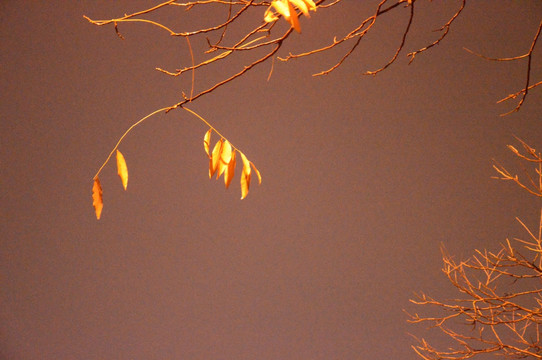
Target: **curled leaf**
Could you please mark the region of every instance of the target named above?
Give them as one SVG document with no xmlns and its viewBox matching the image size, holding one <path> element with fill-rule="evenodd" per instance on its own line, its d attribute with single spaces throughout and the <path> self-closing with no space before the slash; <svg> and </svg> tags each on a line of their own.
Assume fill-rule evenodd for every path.
<svg viewBox="0 0 542 360">
<path fill-rule="evenodd" d="M 93 206 L 95 210 L 96 216 L 99 221 L 101 214 L 103 206 L 103 198 L 102 194 L 103 194 L 100 182 L 98 177 L 95 177 L 94 180 L 92 192 Z"/>
<path fill-rule="evenodd" d="M 212 178 L 218 167 L 222 150 L 223 140 L 224 139 L 220 139 L 214 146 L 210 160 L 209 177 Z"/>
<path fill-rule="evenodd" d="M 203 143 L 204 145 L 204 149 L 209 158 L 210 158 L 210 152 L 209 154 L 210 146 L 210 141 L 212 129 L 209 129 L 206 133 L 204 137 Z"/>
<path fill-rule="evenodd" d="M 117 162 L 118 174 L 121 179 L 124 189 L 125 190 L 127 189 L 128 177 L 128 172 L 127 167 L 124 156 L 123 155 L 119 150 L 117 150 L 116 155 Z"/>
<path fill-rule="evenodd" d="M 262 180 L 260 172 L 258 170 L 252 162 L 250 162 L 251 167 L 254 169 L 258 178 L 259 185 L 261 185 L 261 182 Z"/>
<path fill-rule="evenodd" d="M 226 189 L 228 188 L 234 176 L 234 173 L 236 161 L 236 154 L 234 150 L 231 154 L 231 158 L 227 167 L 225 170 L 224 176 L 224 180 Z"/>
</svg>

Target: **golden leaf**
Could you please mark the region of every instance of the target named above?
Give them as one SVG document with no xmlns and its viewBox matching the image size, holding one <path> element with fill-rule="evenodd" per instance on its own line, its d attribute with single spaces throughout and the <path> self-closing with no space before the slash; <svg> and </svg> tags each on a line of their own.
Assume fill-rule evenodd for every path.
<svg viewBox="0 0 542 360">
<path fill-rule="evenodd" d="M 212 178 L 218 167 L 219 162 L 221 153 L 222 151 L 223 139 L 220 139 L 214 146 L 210 160 L 210 162 L 209 177 Z"/>
<path fill-rule="evenodd" d="M 294 6 L 298 8 L 305 16 L 310 17 L 309 11 L 311 10 L 316 11 L 316 5 L 313 0 L 273 0 L 270 5 L 266 10 L 264 14 L 264 21 L 270 23 L 268 22 L 276 21 L 279 17 L 272 10 L 273 7 L 279 14 L 283 16 L 285 20 L 289 22 L 294 29 L 299 33 L 301 32 L 299 21 L 296 10 L 295 11 Z"/>
<path fill-rule="evenodd" d="M 205 151 L 207 154 L 210 159 L 210 152 L 209 154 L 210 146 L 210 142 L 212 129 L 209 129 L 205 134 L 203 142 Z"/>
<path fill-rule="evenodd" d="M 121 152 L 117 149 L 116 156 L 117 162 L 118 174 L 121 179 L 124 189 L 125 190 L 127 189 L 128 177 L 128 172 L 126 164 L 124 157 Z"/>
<path fill-rule="evenodd" d="M 231 145 L 227 139 L 223 144 L 220 156 L 220 158 L 217 171 L 217 179 L 222 175 L 227 168 L 231 160 L 232 153 L 232 149 Z"/>
<path fill-rule="evenodd" d="M 252 162 L 250 162 L 250 164 L 255 171 L 257 175 L 259 183 L 260 186 L 262 180 L 260 172 L 258 170 Z"/>
<path fill-rule="evenodd" d="M 243 172 L 244 172 L 250 175 L 251 171 L 250 162 L 246 157 L 241 151 L 238 152 L 240 153 L 243 163 Z"/>
<path fill-rule="evenodd" d="M 95 209 L 96 216 L 99 221 L 101 214 L 103 206 L 103 199 L 102 194 L 103 194 L 100 182 L 98 177 L 95 177 L 92 192 L 93 205 Z"/>
<path fill-rule="evenodd" d="M 316 11 L 316 5 L 313 0 L 302 0 L 308 7 L 309 11 L 310 10 Z"/>
<path fill-rule="evenodd" d="M 289 0 L 290 3 L 294 5 L 299 9 L 300 9 L 305 16 L 310 17 L 308 4 L 303 0 Z"/>
<path fill-rule="evenodd" d="M 244 199 L 247 195 L 249 190 L 251 174 L 251 170 L 250 163 L 246 157 L 243 153 L 239 151 L 240 154 L 243 162 L 243 168 L 241 176 L 241 190 L 242 194 L 241 199 Z"/>
<path fill-rule="evenodd" d="M 231 158 L 227 167 L 225 170 L 224 179 L 226 189 L 228 188 L 234 176 L 235 165 L 236 161 L 236 154 L 234 150 L 231 154 Z"/>
<path fill-rule="evenodd" d="M 264 14 L 264 21 L 268 23 L 277 20 L 278 18 L 273 12 L 271 9 L 271 7 L 269 7 Z"/>
<path fill-rule="evenodd" d="M 288 0 L 273 0 L 271 4 L 271 6 L 275 8 L 280 15 L 282 15 L 288 22 L 290 19 L 290 9 L 289 5 Z"/>
<path fill-rule="evenodd" d="M 241 191 L 242 193 L 241 200 L 245 198 L 248 194 L 250 183 L 250 174 L 248 174 L 243 171 L 241 175 Z"/>
</svg>

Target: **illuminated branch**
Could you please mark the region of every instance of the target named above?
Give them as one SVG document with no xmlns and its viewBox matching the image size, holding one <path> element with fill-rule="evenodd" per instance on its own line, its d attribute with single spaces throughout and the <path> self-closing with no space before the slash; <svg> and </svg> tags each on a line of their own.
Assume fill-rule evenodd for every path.
<svg viewBox="0 0 542 360">
<path fill-rule="evenodd" d="M 486 251 L 479 251 L 468 261 L 457 262 L 443 250 L 444 273 L 452 285 L 456 287 L 463 297 L 445 301 L 437 300 L 422 294 L 410 302 L 417 305 L 439 309 L 444 315 L 428 317 L 417 314 L 409 314 L 411 323 L 425 323 L 438 329 L 456 344 L 446 350 L 436 349 L 424 339 L 417 339 L 419 344 L 412 347 L 422 359 L 466 359 L 482 354 L 504 355 L 513 358 L 521 358 L 527 356 L 542 360 L 542 340 L 540 336 L 542 329 L 542 271 L 541 267 L 542 243 L 540 236 L 532 236 L 529 240 L 514 239 L 522 245 L 528 255 L 524 255 L 514 248 L 508 240 L 496 254 Z M 513 283 L 516 288 L 528 289 L 521 291 L 506 291 Z M 539 224 L 542 226 L 542 215 Z M 532 235 L 531 230 L 525 229 Z"/>
<path fill-rule="evenodd" d="M 388 0 L 383 0 L 378 5 L 376 9 L 375 14 L 367 18 L 360 23 L 360 25 L 351 31 L 345 36 L 339 40 L 335 37 L 332 43 L 326 46 L 308 51 L 308 52 L 297 54 L 290 53 L 286 58 L 278 58 L 282 61 L 287 61 L 291 59 L 309 56 L 322 52 L 330 50 L 343 43 L 344 42 L 357 38 L 357 40 L 351 48 L 341 59 L 338 63 L 329 69 L 313 75 L 315 76 L 326 75 L 340 66 L 346 58 L 350 56 L 357 47 L 362 39 L 374 25 L 378 17 L 397 7 L 401 4 L 407 2 L 407 0 L 399 0 L 394 4 L 384 9 L 381 9 Z M 332 5 L 339 4 L 342 0 L 336 0 Z"/>
<path fill-rule="evenodd" d="M 156 67 L 157 70 L 171 76 L 179 76 L 188 71 L 193 71 L 192 75 L 202 67 L 217 63 L 235 53 L 242 52 L 248 53 L 254 50 L 269 47 L 267 55 L 254 62 L 248 61 L 243 67 L 250 69 L 273 57 L 291 34 L 291 29 L 279 36 L 273 36 L 276 21 L 264 22 L 257 26 L 247 29 L 244 36 L 234 41 L 234 45 L 223 45 L 226 41 L 230 40 L 227 31 L 228 26 L 234 23 L 242 26 L 247 17 L 257 13 L 249 10 L 268 8 L 276 2 L 286 2 L 286 0 L 260 1 L 252 0 L 210 0 L 188 1 L 169 0 L 150 8 L 108 20 L 93 20 L 86 16 L 84 17 L 91 23 L 99 26 L 112 25 L 119 36 L 118 25 L 122 23 L 147 23 L 165 30 L 172 36 L 179 36 L 189 38 L 204 34 L 218 34 L 218 39 L 213 43 L 206 37 L 208 48 L 205 54 L 220 51 L 218 55 L 213 56 L 186 67 L 171 71 Z M 288 56 L 277 58 L 283 61 L 304 57 L 332 50 L 347 43 L 351 43 L 350 49 L 331 67 L 315 74 L 313 76 L 326 75 L 341 66 L 356 50 L 365 36 L 383 15 L 404 8 L 410 8 L 406 26 L 395 52 L 385 64 L 376 70 L 361 72 L 365 74 L 374 75 L 386 69 L 396 61 L 406 45 L 407 36 L 413 22 L 415 0 L 380 0 L 371 15 L 364 19 L 344 36 L 334 37 L 330 44 L 299 53 L 289 52 Z M 213 5 L 223 8 L 226 20 L 191 31 L 177 31 L 157 21 L 145 18 L 149 14 L 158 12 L 168 8 L 181 8 L 188 12 L 193 9 Z M 542 81 L 531 84 L 532 55 L 542 28 L 542 21 L 528 51 L 525 55 L 509 58 L 490 58 L 477 54 L 485 59 L 497 61 L 518 61 L 527 58 L 527 70 L 525 88 L 500 100 L 500 102 L 521 96 L 516 108 L 507 114 L 517 111 L 523 104 L 529 91 L 542 84 Z M 410 64 L 417 55 L 426 51 L 441 43 L 449 33 L 452 25 L 465 9 L 467 0 L 460 0 L 458 9 L 437 31 L 442 33 L 435 41 L 420 49 L 407 53 Z M 341 5 L 343 0 L 325 1 L 326 0 L 313 1 L 320 13 L 331 7 Z M 219 80 L 208 89 L 215 89 L 244 75 L 244 70 L 224 80 Z M 195 96 L 188 97 L 192 100 L 210 92 L 206 90 Z M 255 15 L 263 20 L 263 10 Z M 300 0 L 287 0 L 293 4 Z M 183 104 L 186 98 L 175 105 Z M 266 33 L 263 37 L 257 34 Z"/>
<path fill-rule="evenodd" d="M 344 0 L 273 0 L 269 1 L 257 0 L 196 0 L 192 1 L 168 0 L 149 8 L 107 20 L 94 20 L 84 15 L 90 23 L 99 26 L 111 25 L 118 36 L 124 39 L 119 30 L 119 24 L 148 24 L 166 31 L 170 36 L 183 37 L 187 44 L 191 61 L 190 66 L 180 67 L 173 71 L 155 67 L 157 71 L 172 77 L 179 77 L 187 72 L 191 72 L 191 88 L 188 96 L 183 90 L 182 97 L 176 103 L 154 112 L 134 124 L 121 138 L 98 173 L 118 149 L 118 145 L 131 129 L 152 115 L 163 111 L 167 113 L 198 99 L 237 79 L 242 77 L 257 66 L 271 60 L 270 77 L 273 71 L 275 58 L 286 62 L 291 59 L 300 58 L 336 49 L 345 44 L 351 46 L 333 66 L 314 75 L 326 75 L 338 68 L 357 50 L 362 40 L 374 26 L 384 15 L 404 9 L 409 10 L 405 28 L 399 31 L 402 35 L 394 53 L 387 62 L 376 70 L 361 72 L 365 74 L 375 75 L 385 70 L 393 64 L 407 45 L 407 37 L 414 21 L 415 7 L 416 0 L 375 0 L 375 8 L 365 17 L 361 17 L 358 23 L 344 36 L 334 36 L 331 43 L 297 54 L 291 52 L 285 57 L 277 57 L 278 52 L 287 42 L 294 30 L 301 33 L 300 14 L 310 18 L 309 11 L 325 12 L 330 8 L 342 5 Z M 194 9 L 205 9 L 210 6 L 216 6 L 224 16 L 218 20 L 208 19 L 206 24 L 194 30 L 181 29 L 177 31 L 155 19 L 160 11 L 177 11 L 182 10 L 190 16 Z M 241 60 L 241 65 L 223 78 L 213 79 L 206 89 L 195 91 L 196 72 L 202 71 L 206 67 L 218 65 L 233 54 L 237 54 Z M 500 61 L 520 61 L 527 58 L 527 75 L 524 89 L 508 96 L 500 101 L 521 96 L 519 103 L 512 112 L 519 110 L 524 102 L 528 92 L 542 83 L 530 84 L 533 53 L 542 28 L 542 21 L 527 54 L 511 58 L 489 58 L 479 55 L 489 60 Z M 495 168 L 503 180 L 512 180 L 531 193 L 542 197 L 542 180 L 537 184 L 526 170 L 527 180 L 519 180 L 517 175 L 512 175 L 503 167 L 497 164 Z M 426 46 L 408 54 L 411 63 L 416 55 L 426 51 L 441 43 L 446 37 L 452 25 L 465 8 L 466 0 L 460 0 L 460 7 L 438 31 L 442 32 L 438 39 Z M 207 45 L 207 49 L 203 50 L 204 59 L 196 62 L 192 45 L 198 40 Z M 96 174 L 95 179 L 95 203 L 101 203 L 101 186 Z M 282 18 L 291 25 L 286 31 L 277 30 L 276 24 Z M 241 35 L 233 35 L 228 30 L 233 23 L 241 29 Z M 538 162 L 537 174 L 542 174 L 542 163 Z M 211 36 L 216 37 L 215 41 L 210 40 Z"/>
<path fill-rule="evenodd" d="M 445 349 L 438 349 L 422 338 L 416 338 L 418 344 L 411 347 L 422 359 L 469 359 L 481 354 L 501 355 L 507 358 L 525 358 L 542 359 L 542 211 L 536 231 L 532 231 L 522 220 L 516 218 L 528 235 L 525 239 L 515 238 L 511 241 L 507 239 L 498 252 L 476 250 L 474 255 L 466 261 L 457 262 L 443 248 L 442 257 L 444 266 L 442 270 L 448 280 L 458 291 L 461 296 L 450 300 L 437 300 L 422 293 L 410 302 L 425 308 L 435 310 L 440 314 L 433 316 L 427 316 L 416 314 L 408 314 L 410 323 L 425 324 L 438 329 L 450 339 L 453 344 Z M 540 169 L 542 158 L 534 149 L 520 140 L 525 152 L 520 152 L 510 145 L 510 150 L 522 161 L 538 165 L 536 182 L 530 177 L 534 190 L 530 189 L 502 167 L 495 167 L 500 175 L 499 179 L 514 180 L 520 187 L 537 196 L 542 196 L 542 173 Z"/>
<path fill-rule="evenodd" d="M 414 15 L 414 3 L 413 1 L 410 5 L 410 15 L 407 26 L 403 34 L 403 36 L 401 42 L 394 55 L 389 61 L 389 62 L 380 68 L 374 71 L 368 71 L 364 74 L 369 75 L 375 75 L 389 67 L 397 58 L 399 54 L 403 48 L 406 40 L 407 35 L 411 26 Z"/>
<path fill-rule="evenodd" d="M 521 162 L 520 165 L 526 181 L 521 178 L 516 174 L 512 174 L 502 165 L 495 161 L 493 168 L 497 171 L 500 176 L 493 178 L 507 181 L 511 181 L 515 183 L 521 188 L 525 190 L 529 193 L 542 198 L 542 155 L 536 152 L 536 150 L 519 139 L 517 139 L 523 147 L 524 153 L 520 152 L 513 145 L 508 145 L 508 148 L 520 159 L 529 163 L 533 163 L 536 165 L 534 169 L 534 174 L 533 176 Z"/>
<path fill-rule="evenodd" d="M 491 61 L 516 61 L 521 60 L 527 58 L 527 64 L 525 85 L 523 89 L 502 99 L 497 102 L 500 103 L 510 99 L 515 98 L 520 95 L 522 95 L 518 103 L 514 109 L 506 113 L 502 114 L 504 116 L 516 112 L 520 109 L 524 102 L 528 94 L 529 90 L 542 84 L 542 80 L 538 82 L 533 85 L 530 84 L 530 80 L 532 64 L 532 55 L 537 43 L 537 41 L 542 30 L 542 21 L 541 21 L 535 34 L 528 52 L 522 55 L 514 57 L 502 58 L 493 58 L 489 57 L 473 52 L 472 50 L 466 49 L 469 52 L 484 59 Z"/>
<path fill-rule="evenodd" d="M 443 31 L 442 35 L 437 40 L 430 44 L 425 47 L 410 53 L 406 55 L 410 57 L 409 64 L 413 61 L 416 55 L 425 51 L 440 43 L 447 35 L 453 22 L 460 14 L 463 10 L 466 4 L 466 0 L 462 0 L 461 6 L 455 14 L 451 17 L 449 21 L 436 31 Z"/>
</svg>

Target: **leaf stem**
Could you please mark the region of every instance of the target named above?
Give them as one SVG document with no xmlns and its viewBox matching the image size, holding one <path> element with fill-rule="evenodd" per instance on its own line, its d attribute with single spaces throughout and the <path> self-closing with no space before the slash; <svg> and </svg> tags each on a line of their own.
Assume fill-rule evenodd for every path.
<svg viewBox="0 0 542 360">
<path fill-rule="evenodd" d="M 171 106 L 156 110 L 153 112 L 147 115 L 129 127 L 119 139 L 107 158 L 101 166 L 93 178 L 95 180 L 98 176 L 102 170 L 109 161 L 124 139 L 128 134 L 131 130 L 152 116 L 160 112 L 167 112 L 177 107 L 175 106 Z M 212 130 L 223 139 L 227 140 L 228 139 L 224 136 L 214 127 L 206 120 L 198 114 L 192 110 L 188 108 L 181 106 L 182 108 L 195 116 L 203 122 Z M 238 148 L 237 148 L 230 142 L 233 149 L 240 152 Z"/>
<path fill-rule="evenodd" d="M 182 106 L 183 109 L 189 112 L 198 118 L 203 122 L 218 135 L 222 138 L 226 140 L 228 139 L 224 136 L 217 130 L 211 124 L 198 114 L 190 109 L 186 107 Z M 236 148 L 230 141 L 230 144 L 234 150 L 239 151 L 238 148 Z"/>
<path fill-rule="evenodd" d="M 105 166 L 108 162 L 119 146 L 120 144 L 130 131 L 135 127 L 150 117 L 160 112 L 170 110 L 171 106 L 166 108 L 162 108 L 155 111 L 147 115 L 138 121 L 128 128 L 125 132 L 120 138 L 115 146 L 112 150 L 109 155 L 105 161 L 99 169 L 93 179 L 96 179 L 101 171 Z"/>
</svg>

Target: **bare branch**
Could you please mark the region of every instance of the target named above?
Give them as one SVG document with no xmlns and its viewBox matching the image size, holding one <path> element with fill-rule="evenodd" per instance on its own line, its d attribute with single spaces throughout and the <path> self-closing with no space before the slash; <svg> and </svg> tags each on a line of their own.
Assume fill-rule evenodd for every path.
<svg viewBox="0 0 542 360">
<path fill-rule="evenodd" d="M 409 64 L 413 61 L 416 55 L 425 51 L 440 43 L 447 35 L 453 22 L 461 13 L 465 7 L 466 3 L 466 0 L 463 0 L 461 6 L 455 14 L 451 17 L 449 21 L 436 31 L 443 31 L 442 35 L 438 39 L 432 43 L 416 51 L 407 54 L 408 57 L 410 57 Z"/>
<path fill-rule="evenodd" d="M 520 166 L 524 175 L 527 179 L 527 181 L 520 179 L 519 175 L 513 174 L 502 165 L 495 160 L 493 167 L 500 176 L 492 178 L 508 181 L 511 181 L 517 184 L 521 188 L 525 190 L 529 193 L 542 198 L 542 154 L 536 152 L 536 150 L 528 145 L 523 141 L 515 137 L 521 144 L 525 152 L 526 153 L 520 153 L 513 145 L 508 145 L 509 150 L 513 152 L 519 160 L 535 164 L 534 173 L 535 173 L 534 178 L 522 162 Z"/>
<path fill-rule="evenodd" d="M 389 67 L 397 58 L 399 54 L 402 50 L 405 44 L 406 38 L 410 29 L 414 15 L 414 1 L 410 6 L 411 12 L 410 10 L 410 15 L 407 26 L 403 34 L 403 36 L 401 42 L 394 55 L 389 61 L 389 62 L 380 68 L 374 71 L 368 71 L 364 74 L 367 75 L 375 75 Z"/>
<path fill-rule="evenodd" d="M 533 85 L 530 84 L 530 80 L 532 64 L 532 58 L 533 52 L 536 46 L 539 36 L 542 30 L 542 20 L 538 27 L 537 31 L 534 36 L 530 47 L 527 53 L 518 56 L 512 57 L 494 58 L 485 56 L 481 54 L 475 52 L 469 49 L 463 48 L 470 53 L 489 61 L 500 61 L 504 62 L 511 61 L 516 61 L 524 59 L 527 59 L 527 64 L 525 85 L 523 89 L 502 99 L 497 102 L 499 103 L 514 98 L 520 95 L 522 95 L 518 103 L 515 108 L 508 112 L 500 115 L 505 116 L 515 112 L 519 111 L 525 100 L 529 91 L 529 90 L 542 84 L 542 81 L 539 82 Z"/>
<path fill-rule="evenodd" d="M 426 323 L 439 330 L 451 340 L 452 346 L 445 349 L 438 349 L 432 346 L 424 339 L 416 338 L 417 345 L 413 346 L 414 351 L 423 359 L 468 359 L 481 354 L 501 355 L 510 358 L 525 358 L 542 359 L 542 344 L 541 340 L 542 320 L 542 210 L 537 231 L 531 231 L 527 225 L 519 219 L 517 220 L 529 236 L 527 239 L 514 239 L 513 243 L 507 239 L 496 253 L 486 250 L 477 250 L 469 260 L 456 262 L 443 248 L 443 272 L 449 281 L 458 291 L 459 295 L 451 300 L 438 300 L 421 293 L 411 302 L 417 305 L 438 310 L 438 315 L 428 316 L 407 313 L 411 323 Z M 527 155 L 510 146 L 508 147 L 520 160 L 530 163 L 542 164 L 540 154 L 520 140 Z M 538 189 L 531 190 L 501 165 L 495 167 L 502 179 L 515 181 L 518 185 L 535 195 L 540 196 L 542 192 Z M 537 172 L 538 176 L 542 178 L 542 172 Z M 472 329 L 468 329 L 463 325 L 470 325 Z M 530 185 L 537 185 L 534 181 Z"/>
</svg>

